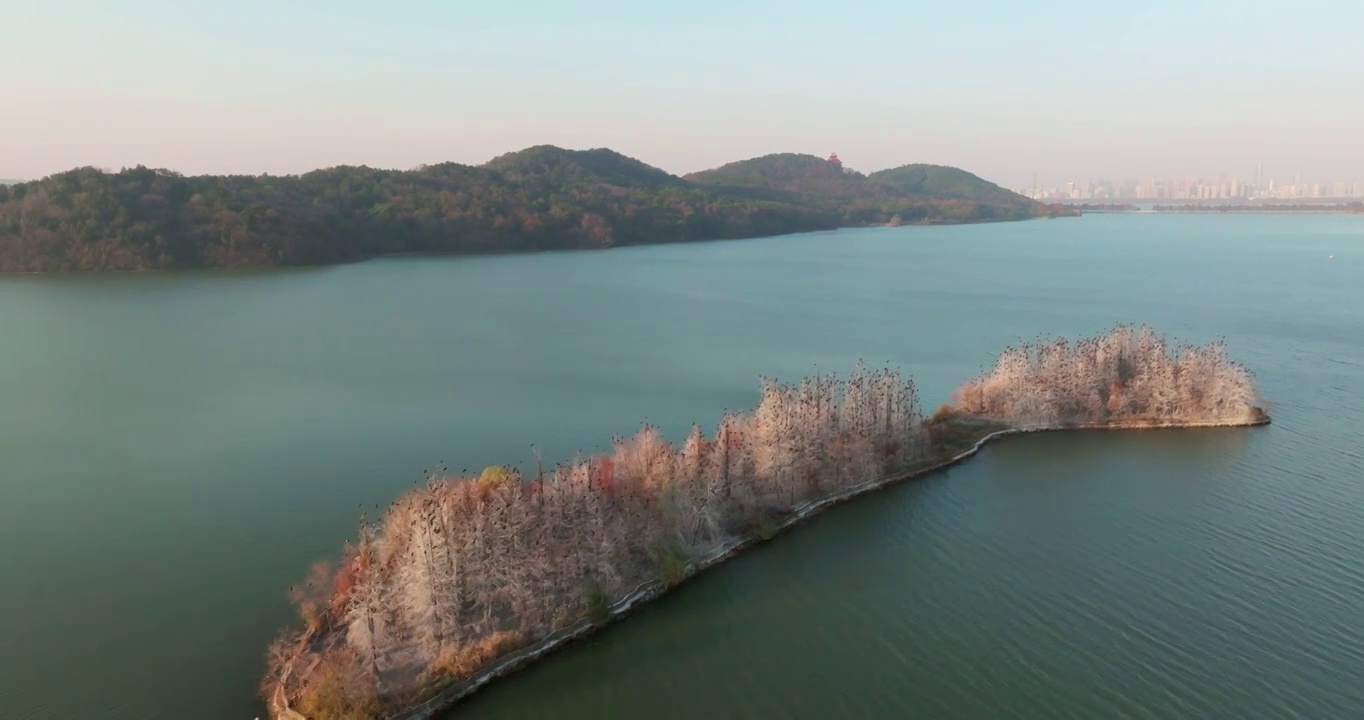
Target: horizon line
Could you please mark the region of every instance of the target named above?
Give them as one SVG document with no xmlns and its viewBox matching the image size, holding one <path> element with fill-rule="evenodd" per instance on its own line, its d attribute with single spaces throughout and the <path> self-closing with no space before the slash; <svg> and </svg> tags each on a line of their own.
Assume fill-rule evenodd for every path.
<svg viewBox="0 0 1364 720">
<path fill-rule="evenodd" d="M 115 174 L 139 168 L 170 173 L 186 178 L 207 177 L 299 177 L 313 173 L 342 168 L 352 168 L 391 172 L 416 172 L 432 167 L 444 165 L 455 165 L 472 168 L 481 168 L 503 157 L 542 148 L 577 153 L 607 151 L 680 179 L 737 163 L 784 155 L 804 156 L 825 161 L 829 159 L 815 153 L 790 151 L 766 153 L 733 160 L 701 170 L 678 173 L 607 146 L 577 148 L 549 143 L 541 143 L 499 153 L 480 163 L 467 163 L 454 160 L 420 163 L 407 167 L 342 163 L 315 167 L 304 171 L 279 173 L 205 172 L 186 173 L 170 167 L 139 164 L 122 166 L 116 169 L 109 166 L 93 165 L 78 165 L 32 178 L 0 178 L 0 184 L 15 184 L 37 182 L 59 175 L 84 170 L 93 170 L 106 174 Z M 989 180 L 978 173 L 958 165 L 924 162 L 909 162 L 870 171 L 853 170 L 865 175 L 912 166 L 948 168 L 968 173 L 1003 188 L 1004 184 Z M 837 157 L 837 152 L 831 152 L 830 156 Z"/>
</svg>

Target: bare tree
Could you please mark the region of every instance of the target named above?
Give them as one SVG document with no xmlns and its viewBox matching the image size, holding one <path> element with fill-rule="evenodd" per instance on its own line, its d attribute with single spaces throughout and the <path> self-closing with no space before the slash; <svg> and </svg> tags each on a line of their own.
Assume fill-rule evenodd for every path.
<svg viewBox="0 0 1364 720">
<path fill-rule="evenodd" d="M 376 530 L 362 518 L 360 522 L 359 537 L 351 571 L 355 577 L 346 616 L 347 638 L 350 645 L 360 655 L 376 688 L 383 687 L 383 672 L 393 641 L 389 620 L 394 606 L 392 595 L 383 574 L 374 538 Z"/>
<path fill-rule="evenodd" d="M 1171 353 L 1165 340 L 1146 327 L 1118 326 L 1103 336 L 1083 339 L 1072 345 L 1063 340 L 1039 341 L 1003 352 L 991 371 L 961 386 L 953 396 L 959 410 L 1024 426 L 1052 426 L 1060 424 L 1195 422 L 1241 422 L 1256 417 L 1258 399 L 1250 374 L 1241 365 L 1227 360 L 1221 341 Z"/>
<path fill-rule="evenodd" d="M 889 368 L 872 372 L 860 361 L 846 378 L 822 374 L 790 384 L 764 378 L 757 406 L 751 414 L 724 413 L 712 439 L 695 425 L 677 448 L 649 423 L 629 438 L 616 438 L 609 452 L 546 470 L 537 452 L 530 480 L 509 466 L 490 466 L 477 476 L 447 476 L 442 469 L 393 504 L 376 526 L 361 520 L 359 536 L 334 575 L 323 565 L 297 594 L 310 634 L 285 634 L 272 647 L 263 688 L 293 696 L 341 691 L 352 665 L 389 700 L 416 692 L 433 672 L 462 678 L 514 648 L 580 622 L 586 609 L 598 613 L 687 559 L 702 557 L 749 532 L 843 489 L 902 473 L 936 456 L 912 380 Z M 1250 372 L 1227 360 L 1221 342 L 1173 351 L 1148 328 L 1117 327 L 1106 334 L 1073 342 L 1041 339 L 1002 351 L 992 369 L 954 392 L 955 411 L 1024 427 L 1156 421 L 1202 422 L 1237 421 L 1259 411 Z M 306 665 L 331 669 L 315 676 L 290 672 Z"/>
</svg>

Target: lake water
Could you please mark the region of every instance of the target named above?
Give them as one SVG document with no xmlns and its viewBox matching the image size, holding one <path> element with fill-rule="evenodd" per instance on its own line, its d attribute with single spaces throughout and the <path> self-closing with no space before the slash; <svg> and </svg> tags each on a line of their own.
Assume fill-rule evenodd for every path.
<svg viewBox="0 0 1364 720">
<path fill-rule="evenodd" d="M 1178 340 L 1225 339 L 1275 403 L 1273 426 L 1251 429 L 1071 434 L 1008 439 L 958 469 L 858 501 L 700 578 L 624 624 L 491 689 L 460 709 L 460 718 L 829 718 L 833 717 L 1247 719 L 1364 717 L 1364 217 L 1339 216 L 1108 216 L 991 225 L 854 230 L 747 241 L 498 258 L 386 260 L 306 271 L 0 279 L 0 718 L 249 720 L 264 713 L 253 697 L 263 647 L 289 615 L 286 588 L 351 536 L 359 508 L 386 504 L 441 460 L 454 469 L 530 459 L 532 442 L 551 460 L 596 447 L 648 417 L 677 439 L 693 420 L 711 426 L 725 409 L 751 406 L 762 374 L 790 378 L 867 363 L 897 365 L 918 378 L 925 406 L 937 405 L 1004 346 L 1039 334 L 1092 334 L 1119 322 L 1147 322 Z"/>
</svg>

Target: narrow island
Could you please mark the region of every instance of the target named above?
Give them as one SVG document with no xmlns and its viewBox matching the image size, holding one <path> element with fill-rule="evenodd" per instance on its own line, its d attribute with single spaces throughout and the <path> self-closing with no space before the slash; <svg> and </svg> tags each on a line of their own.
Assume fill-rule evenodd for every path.
<svg viewBox="0 0 1364 720">
<path fill-rule="evenodd" d="M 777 153 L 679 177 L 608 149 L 577 151 L 540 145 L 500 156 L 478 167 L 446 162 L 403 171 L 342 166 L 289 176 L 188 176 L 169 170 L 140 167 L 111 172 L 82 167 L 34 181 L 0 186 L 0 272 L 50 273 L 324 265 L 392 255 L 485 254 L 608 248 L 622 246 L 760 237 L 857 226 L 986 222 L 1080 214 L 1078 210 L 1036 202 L 952 166 L 914 164 L 864 175 L 844 167 L 837 157 Z"/>
<path fill-rule="evenodd" d="M 275 720 L 431 719 L 481 687 L 576 639 L 601 629 L 686 579 L 838 503 L 887 485 L 934 471 L 970 457 L 990 439 L 1014 433 L 1071 429 L 1243 426 L 1269 423 L 1247 368 L 1227 359 L 1223 343 L 1174 348 L 1147 327 L 1119 326 L 1103 335 L 1078 341 L 1050 340 L 1004 350 L 991 370 L 959 387 L 950 403 L 924 418 L 914 383 L 893 370 L 856 369 L 846 377 L 815 376 L 791 384 L 764 379 L 759 405 L 749 414 L 725 414 L 709 437 L 698 425 L 677 448 L 647 424 L 632 437 L 616 439 L 611 453 L 522 474 L 511 466 L 492 466 L 475 477 L 430 476 L 426 485 L 402 495 L 375 523 L 364 520 L 336 566 L 319 562 L 292 594 L 302 623 L 281 633 L 268 648 L 261 692 Z"/>
</svg>

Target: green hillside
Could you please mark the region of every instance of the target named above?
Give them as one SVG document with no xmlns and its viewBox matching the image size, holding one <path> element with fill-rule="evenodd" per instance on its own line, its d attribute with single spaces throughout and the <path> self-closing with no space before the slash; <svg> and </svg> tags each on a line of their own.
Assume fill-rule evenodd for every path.
<svg viewBox="0 0 1364 720">
<path fill-rule="evenodd" d="M 518 180 L 545 179 L 560 183 L 586 181 L 602 182 L 619 186 L 636 186 L 649 187 L 669 185 L 674 186 L 685 184 L 680 178 L 612 150 L 603 148 L 580 151 L 568 150 L 549 145 L 541 145 L 497 157 L 485 164 L 484 168 L 502 173 L 506 178 Z"/>
<path fill-rule="evenodd" d="M 873 173 L 868 177 L 871 181 L 909 195 L 926 198 L 950 200 L 965 200 L 1011 204 L 1032 204 L 1031 200 L 963 170 L 954 167 L 926 164 L 912 164 Z"/>
<path fill-rule="evenodd" d="M 479 167 L 446 162 L 405 171 L 343 166 L 292 176 L 192 176 L 141 167 L 110 173 L 87 167 L 0 189 L 0 272 L 49 272 L 325 264 L 399 253 L 491 253 L 578 249 L 764 236 L 885 222 L 966 222 L 1037 217 L 1050 211 L 961 171 L 945 168 L 941 182 L 883 173 L 864 176 L 810 155 L 771 155 L 682 178 L 605 148 L 581 151 L 538 146 L 501 156 Z"/>
<path fill-rule="evenodd" d="M 861 197 L 867 192 L 865 175 L 849 171 L 822 158 L 805 154 L 783 153 L 734 162 L 713 169 L 687 175 L 684 179 L 699 184 L 719 188 L 732 193 L 741 194 L 747 192 L 785 201 L 817 205 L 832 208 L 840 207 L 845 201 Z"/>
<path fill-rule="evenodd" d="M 813 155 L 773 154 L 689 175 L 685 179 L 719 188 L 730 194 L 749 193 L 754 196 L 818 207 L 838 213 L 844 224 L 884 223 L 898 216 L 901 222 L 960 222 L 1030 218 L 1050 214 L 1054 210 L 962 170 L 944 166 L 916 164 L 864 175 Z"/>
</svg>

